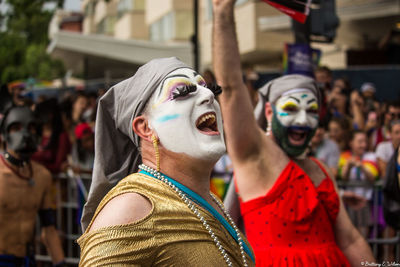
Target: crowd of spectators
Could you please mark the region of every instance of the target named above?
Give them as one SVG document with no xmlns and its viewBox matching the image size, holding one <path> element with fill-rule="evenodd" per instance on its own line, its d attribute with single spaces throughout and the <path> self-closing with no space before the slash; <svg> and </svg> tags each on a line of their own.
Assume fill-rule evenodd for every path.
<svg viewBox="0 0 400 267">
<path fill-rule="evenodd" d="M 320 123 L 315 135 L 310 143 L 309 154 L 324 162 L 343 185 L 350 181 L 362 182 L 355 186 L 343 187 L 346 192 L 350 192 L 360 199 L 357 205 L 348 205 L 348 212 L 354 224 L 366 238 L 371 237 L 373 220 L 378 222 L 380 232 L 374 234 L 389 237 L 394 235 L 394 231 L 385 224 L 381 212 L 382 206 L 378 207 L 378 213 L 374 212 L 373 205 L 374 196 L 377 192 L 370 186 L 384 177 L 387 164 L 400 143 L 400 104 L 398 100 L 387 102 L 380 102 L 374 97 L 378 88 L 373 84 L 366 81 L 360 88 L 353 88 L 349 80 L 344 77 L 333 79 L 331 70 L 326 67 L 318 67 L 315 72 L 315 78 L 320 87 L 323 98 L 320 111 Z M 84 174 L 91 175 L 94 158 L 94 142 L 97 102 L 104 90 L 89 93 L 82 91 L 70 92 L 57 98 L 41 95 L 34 101 L 23 97 L 23 91 L 19 88 L 8 88 L 12 100 L 15 105 L 29 105 L 35 112 L 43 125 L 41 142 L 37 152 L 33 155 L 33 159 L 43 164 L 56 178 L 59 173 L 70 171 L 77 175 Z M 217 164 L 211 186 L 214 192 L 223 197 L 225 190 L 235 170 L 226 154 Z M 255 106 L 258 98 L 257 87 L 258 74 L 251 69 L 246 69 L 245 81 L 248 86 Z M 216 82 L 211 70 L 207 70 L 204 74 L 204 78 L 211 83 Z M 393 259 L 393 254 L 389 251 L 387 257 Z"/>
<path fill-rule="evenodd" d="M 54 184 L 57 184 L 57 176 L 61 173 L 66 173 L 70 169 L 74 175 L 80 175 L 82 174 L 91 175 L 93 167 L 94 155 L 94 131 L 96 118 L 97 102 L 100 95 L 96 92 L 74 91 L 69 91 L 63 95 L 55 97 L 44 94 L 40 95 L 35 99 L 28 97 L 21 86 L 7 88 L 13 105 L 20 106 L 29 106 L 34 112 L 41 124 L 41 138 L 37 151 L 33 154 L 32 159 L 44 165 L 52 174 L 54 178 Z M 54 185 L 54 194 L 57 194 L 56 190 Z"/>
<path fill-rule="evenodd" d="M 324 163 L 338 180 L 343 198 L 351 220 L 365 238 L 387 238 L 395 236 L 395 231 L 384 222 L 382 207 L 382 193 L 377 185 L 381 185 L 384 178 L 387 164 L 400 144 L 400 100 L 378 101 L 376 97 L 376 91 L 380 89 L 373 84 L 367 81 L 359 88 L 354 88 L 346 77 L 333 79 L 332 71 L 327 67 L 322 66 L 315 70 L 315 78 L 321 90 L 322 100 L 320 111 L 320 120 L 318 128 L 310 144 L 308 151 L 309 155 L 318 159 Z M 225 156 L 217 163 L 212 179 L 212 189 L 223 198 L 225 191 L 220 188 L 222 176 L 226 182 L 227 173 L 231 178 L 234 174 L 234 167 L 230 162 L 229 157 Z M 244 79 L 255 106 L 257 101 L 257 78 L 250 69 L 246 69 Z M 386 247 L 383 258 L 393 260 L 393 246 L 389 251 Z M 208 71 L 207 76 L 212 77 Z M 227 186 L 225 182 L 225 190 Z"/>
<path fill-rule="evenodd" d="M 382 193 L 378 190 L 373 190 L 373 184 L 384 180 L 387 164 L 400 144 L 400 102 L 397 98 L 389 101 L 378 101 L 375 96 L 378 89 L 374 84 L 367 81 L 359 88 L 354 88 L 346 78 L 333 79 L 331 70 L 326 67 L 320 67 L 315 72 L 316 80 L 321 87 L 326 107 L 325 114 L 321 114 L 321 131 L 327 133 L 316 134 L 313 140 L 311 153 L 330 167 L 345 189 L 354 193 L 365 200 L 364 205 L 348 206 L 348 213 L 353 223 L 366 238 L 377 237 L 392 237 L 396 233 L 385 223 L 382 213 Z M 386 250 L 384 258 L 393 259 L 393 250 Z M 357 183 L 352 186 L 344 186 L 352 181 Z M 373 223 L 379 227 L 374 232 L 372 227 Z"/>
</svg>

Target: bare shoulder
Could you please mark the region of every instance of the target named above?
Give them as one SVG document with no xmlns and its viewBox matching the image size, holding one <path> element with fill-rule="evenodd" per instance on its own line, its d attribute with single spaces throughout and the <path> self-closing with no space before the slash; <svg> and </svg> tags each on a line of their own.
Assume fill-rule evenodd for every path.
<svg viewBox="0 0 400 267">
<path fill-rule="evenodd" d="M 315 159 L 319 164 L 319 166 L 318 167 L 317 163 L 312 160 L 315 164 L 315 165 L 318 169 L 321 176 L 321 174 L 325 176 L 324 170 L 328 176 L 328 178 L 332 181 L 336 188 L 337 186 L 336 180 L 335 176 L 327 165 L 323 162 L 321 160 Z M 323 170 L 321 169 L 322 167 L 323 169 Z"/>
<path fill-rule="evenodd" d="M 41 164 L 35 161 L 31 161 L 33 172 L 35 175 L 35 179 L 39 179 L 43 181 L 45 183 L 51 183 L 52 181 L 52 175 L 48 169 Z"/>
<path fill-rule="evenodd" d="M 126 193 L 117 196 L 110 200 L 97 215 L 89 231 L 93 231 L 104 227 L 127 224 L 131 223 L 136 222 L 144 218 L 151 213 L 153 205 L 149 199 L 142 195 L 137 193 Z"/>
<path fill-rule="evenodd" d="M 315 159 L 325 171 L 328 175 L 328 177 L 336 183 L 335 177 L 329 167 L 323 162 L 321 160 Z M 323 171 L 322 169 L 321 171 Z"/>
</svg>

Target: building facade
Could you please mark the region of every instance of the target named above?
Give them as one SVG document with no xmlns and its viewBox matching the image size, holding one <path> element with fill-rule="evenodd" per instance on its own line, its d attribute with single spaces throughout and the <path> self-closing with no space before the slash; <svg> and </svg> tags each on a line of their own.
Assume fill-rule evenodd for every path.
<svg viewBox="0 0 400 267">
<path fill-rule="evenodd" d="M 74 34 L 59 31 L 53 35 L 52 43 L 49 47 L 49 51 L 56 55 L 64 54 L 65 60 L 81 58 L 81 71 L 89 73 L 88 78 L 106 77 L 121 78 L 135 71 L 138 66 L 155 57 L 176 56 L 193 66 L 193 54 L 192 37 L 194 33 L 193 11 L 195 0 L 82 0 L 83 21 L 82 32 Z M 400 0 L 336 0 L 336 11 L 340 19 L 340 23 L 334 42 L 329 44 L 319 43 L 312 43 L 312 46 L 322 50 L 321 64 L 336 68 L 346 68 L 350 63 L 349 56 L 354 57 L 349 51 L 372 49 L 378 53 L 386 34 L 390 32 L 400 20 Z M 254 66 L 258 69 L 280 71 L 282 64 L 282 54 L 285 43 L 294 43 L 291 19 L 260 0 L 237 0 L 235 9 L 237 33 L 242 60 L 245 65 Z M 211 66 L 212 20 L 212 0 L 198 0 L 199 10 L 198 18 L 199 34 L 200 71 Z M 93 71 L 91 67 L 101 69 L 100 65 L 110 66 L 105 69 Z"/>
</svg>

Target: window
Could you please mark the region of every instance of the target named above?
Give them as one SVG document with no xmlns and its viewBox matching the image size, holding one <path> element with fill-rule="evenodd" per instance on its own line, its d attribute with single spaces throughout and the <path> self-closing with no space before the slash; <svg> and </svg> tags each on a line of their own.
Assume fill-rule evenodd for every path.
<svg viewBox="0 0 400 267">
<path fill-rule="evenodd" d="M 92 16 L 94 15 L 94 11 L 96 3 L 96 1 L 91 1 L 93 2 L 90 2 L 86 5 L 85 10 L 85 16 Z"/>
<path fill-rule="evenodd" d="M 237 0 L 235 4 L 236 5 L 240 5 L 244 3 L 250 1 L 248 0 Z"/>
<path fill-rule="evenodd" d="M 213 7 L 212 0 L 208 0 L 207 3 L 206 18 L 208 20 L 212 20 L 213 16 Z"/>
<path fill-rule="evenodd" d="M 150 40 L 153 41 L 167 41 L 175 38 L 175 14 L 174 12 L 170 12 L 164 16 L 157 21 L 150 25 Z"/>
<path fill-rule="evenodd" d="M 103 34 L 110 35 L 113 33 L 116 20 L 116 17 L 114 16 L 109 16 L 111 17 L 107 17 L 101 20 L 99 24 L 97 26 L 97 31 L 95 31 L 99 34 Z"/>
<path fill-rule="evenodd" d="M 120 0 L 117 7 L 118 17 L 119 17 L 123 16 L 126 12 L 135 11 L 144 11 L 145 9 L 145 0 Z"/>
</svg>

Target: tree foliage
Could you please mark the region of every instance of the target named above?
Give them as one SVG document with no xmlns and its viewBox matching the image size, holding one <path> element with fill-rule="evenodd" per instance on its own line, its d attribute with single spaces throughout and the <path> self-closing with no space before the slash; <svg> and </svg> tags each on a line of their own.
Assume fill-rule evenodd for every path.
<svg viewBox="0 0 400 267">
<path fill-rule="evenodd" d="M 48 25 L 56 7 L 62 7 L 64 0 L 6 0 L 4 1 L 8 8 L 4 13 L 0 15 L 0 24 L 4 30 L 0 34 L 0 83 L 6 83 L 18 79 L 36 78 L 37 79 L 53 79 L 62 76 L 65 71 L 62 63 L 58 60 L 53 60 L 46 52 L 46 48 L 48 44 Z"/>
</svg>

